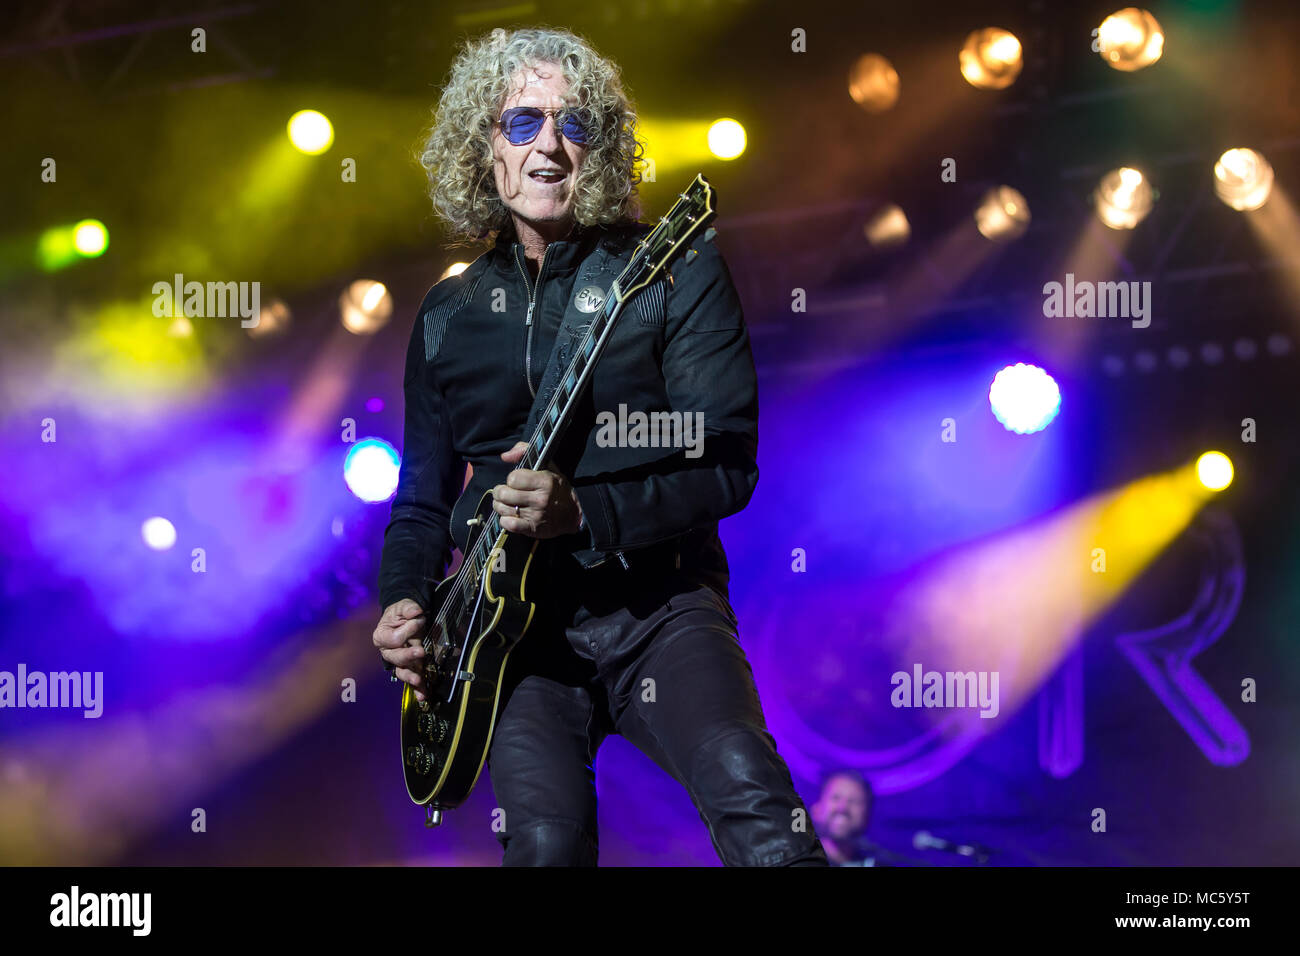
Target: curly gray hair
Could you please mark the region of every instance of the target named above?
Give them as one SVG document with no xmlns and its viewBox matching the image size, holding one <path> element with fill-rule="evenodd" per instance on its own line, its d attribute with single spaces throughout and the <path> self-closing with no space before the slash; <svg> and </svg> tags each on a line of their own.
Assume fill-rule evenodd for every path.
<svg viewBox="0 0 1300 956">
<path fill-rule="evenodd" d="M 520 70 L 543 63 L 559 64 L 578 108 L 588 110 L 595 124 L 585 158 L 574 180 L 574 217 L 580 225 L 613 224 L 638 219 L 637 191 L 645 149 L 637 137 L 635 109 L 623 90 L 619 68 L 574 34 L 560 29 L 522 29 L 509 32 L 498 28 L 482 39 L 468 41 L 453 64 L 420 155 L 420 164 L 426 171 L 435 212 L 446 222 L 455 246 L 491 239 L 509 223 L 509 211 L 497 193 L 493 171 L 491 130 Z"/>
</svg>

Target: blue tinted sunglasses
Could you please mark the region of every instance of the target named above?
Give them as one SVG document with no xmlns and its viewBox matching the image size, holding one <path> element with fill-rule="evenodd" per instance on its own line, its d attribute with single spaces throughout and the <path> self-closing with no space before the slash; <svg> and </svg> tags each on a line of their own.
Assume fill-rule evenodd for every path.
<svg viewBox="0 0 1300 956">
<path fill-rule="evenodd" d="M 547 115 L 555 115 L 558 127 L 564 138 L 575 144 L 584 145 L 588 144 L 590 118 L 585 112 L 566 109 L 545 110 L 535 107 L 517 107 L 505 110 L 498 123 L 506 140 L 514 145 L 522 145 L 532 142 L 540 132 Z"/>
</svg>

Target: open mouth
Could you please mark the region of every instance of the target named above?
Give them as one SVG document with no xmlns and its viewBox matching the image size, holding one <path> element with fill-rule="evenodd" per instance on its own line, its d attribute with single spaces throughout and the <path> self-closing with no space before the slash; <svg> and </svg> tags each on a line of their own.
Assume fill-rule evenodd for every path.
<svg viewBox="0 0 1300 956">
<path fill-rule="evenodd" d="M 558 171 L 535 171 L 529 174 L 531 178 L 540 183 L 547 184 L 556 184 L 562 182 L 566 177 L 565 173 Z"/>
</svg>

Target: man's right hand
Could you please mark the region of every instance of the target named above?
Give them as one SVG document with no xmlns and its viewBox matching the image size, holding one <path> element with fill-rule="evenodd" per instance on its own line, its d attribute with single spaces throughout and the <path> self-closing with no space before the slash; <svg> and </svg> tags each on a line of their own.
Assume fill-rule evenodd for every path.
<svg viewBox="0 0 1300 956">
<path fill-rule="evenodd" d="M 425 696 L 421 689 L 425 683 L 423 674 L 425 653 L 421 638 L 428 623 L 423 610 L 415 600 L 407 598 L 390 605 L 383 613 L 373 635 L 373 643 L 379 649 L 382 658 L 395 666 L 394 675 L 414 689 L 417 700 L 424 701 Z"/>
</svg>

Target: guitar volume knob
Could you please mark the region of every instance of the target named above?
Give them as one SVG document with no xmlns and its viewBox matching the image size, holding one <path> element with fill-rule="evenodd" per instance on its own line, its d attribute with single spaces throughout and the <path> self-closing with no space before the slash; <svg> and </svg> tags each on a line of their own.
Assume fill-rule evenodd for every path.
<svg viewBox="0 0 1300 956">
<path fill-rule="evenodd" d="M 444 743 L 449 735 L 450 723 L 447 719 L 428 713 L 419 716 L 417 726 L 419 733 L 434 743 Z"/>
<path fill-rule="evenodd" d="M 435 719 L 431 734 L 433 741 L 437 743 L 445 743 L 450 734 L 450 722 L 444 718 L 439 717 Z"/>
</svg>

